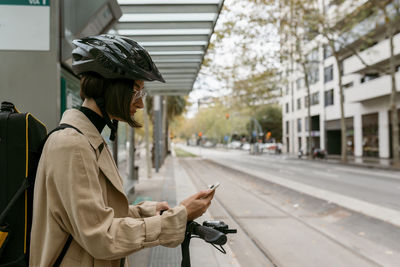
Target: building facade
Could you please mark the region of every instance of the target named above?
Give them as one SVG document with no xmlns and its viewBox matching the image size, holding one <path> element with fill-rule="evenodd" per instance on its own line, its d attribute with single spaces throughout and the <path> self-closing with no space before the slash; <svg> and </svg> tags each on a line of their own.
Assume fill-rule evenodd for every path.
<svg viewBox="0 0 400 267">
<path fill-rule="evenodd" d="M 392 141 L 390 112 L 391 77 L 380 73 L 362 63 L 360 57 L 372 67 L 377 66 L 384 68 L 389 66 L 390 50 L 389 40 L 385 37 L 385 31 L 381 26 L 381 31 L 371 33 L 366 25 L 375 25 L 374 31 L 379 20 L 379 16 L 372 16 L 359 22 L 359 28 L 370 33 L 373 39 L 367 47 L 358 44 L 359 40 L 355 39 L 348 42 L 358 52 L 358 56 L 347 49 L 342 54 L 342 81 L 344 93 L 344 113 L 346 121 L 347 154 L 359 157 L 368 157 L 391 158 L 391 141 Z M 309 101 L 303 74 L 290 57 L 282 66 L 294 66 L 294 71 L 289 72 L 287 85 L 283 89 L 282 105 L 283 121 L 283 139 L 284 151 L 290 153 L 296 153 L 302 148 L 304 152 L 311 141 L 311 147 L 324 149 L 331 155 L 341 155 L 341 130 L 340 121 L 341 115 L 340 104 L 339 73 L 336 61 L 327 45 L 322 40 L 321 36 L 317 36 L 308 43 L 306 48 L 307 54 L 303 57 L 311 57 L 316 64 L 309 70 L 310 96 Z M 352 1 L 328 1 L 319 0 L 319 7 L 327 12 L 352 15 L 349 5 Z M 400 29 L 398 28 L 394 37 L 394 54 L 396 59 L 397 111 L 400 117 L 400 48 Z M 309 135 L 307 106 L 311 104 L 311 138 Z M 369 8 L 370 1 L 359 1 L 358 6 L 352 8 Z"/>
</svg>

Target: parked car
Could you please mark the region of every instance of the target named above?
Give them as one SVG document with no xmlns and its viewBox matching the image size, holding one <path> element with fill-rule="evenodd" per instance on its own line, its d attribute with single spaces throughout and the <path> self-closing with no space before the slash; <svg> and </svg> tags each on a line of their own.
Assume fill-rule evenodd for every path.
<svg viewBox="0 0 400 267">
<path fill-rule="evenodd" d="M 265 143 L 264 146 L 264 151 L 268 151 L 266 152 L 271 153 L 280 154 L 282 150 L 282 146 L 284 146 L 280 143 Z"/>
<path fill-rule="evenodd" d="M 240 149 L 242 145 L 243 144 L 239 141 L 232 141 L 232 142 L 228 144 L 228 148 L 236 149 Z"/>
<path fill-rule="evenodd" d="M 317 148 L 318 149 L 314 149 L 313 152 L 312 158 L 314 159 L 317 158 L 324 159 L 326 157 L 326 153 L 325 150 L 324 150 Z"/>
<path fill-rule="evenodd" d="M 242 150 L 246 150 L 246 151 L 250 150 L 250 146 L 251 147 L 249 143 L 244 143 L 242 146 Z"/>
</svg>

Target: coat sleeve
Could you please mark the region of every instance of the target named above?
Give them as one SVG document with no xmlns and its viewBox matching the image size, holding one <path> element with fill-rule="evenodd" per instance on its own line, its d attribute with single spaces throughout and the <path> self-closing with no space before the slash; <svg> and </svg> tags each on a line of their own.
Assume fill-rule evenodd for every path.
<svg viewBox="0 0 400 267">
<path fill-rule="evenodd" d="M 114 210 L 106 205 L 103 199 L 99 178 L 99 169 L 94 151 L 84 137 L 71 132 L 67 140 L 57 140 L 58 147 L 49 153 L 49 157 L 58 159 L 49 167 L 48 174 L 51 178 L 49 183 L 48 190 L 53 190 L 59 201 L 61 205 L 50 205 L 50 212 L 59 225 L 71 234 L 76 242 L 95 258 L 109 260 L 122 258 L 142 248 L 160 245 L 171 247 L 177 246 L 183 241 L 187 217 L 185 206 L 178 206 L 161 215 L 142 218 L 134 218 L 130 217 L 120 218 L 114 218 Z"/>
<path fill-rule="evenodd" d="M 129 208 L 129 216 L 134 218 L 149 217 L 157 215 L 156 212 L 156 206 L 157 202 L 155 201 L 143 201 L 145 202 L 141 202 L 136 205 L 130 205 Z"/>
</svg>

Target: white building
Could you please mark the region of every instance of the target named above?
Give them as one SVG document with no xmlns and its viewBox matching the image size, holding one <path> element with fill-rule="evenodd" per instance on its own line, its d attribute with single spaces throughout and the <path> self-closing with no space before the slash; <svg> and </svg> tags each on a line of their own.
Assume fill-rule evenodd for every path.
<svg viewBox="0 0 400 267">
<path fill-rule="evenodd" d="M 368 69 L 354 54 L 346 54 L 342 51 L 344 60 L 343 64 L 344 103 L 347 131 L 347 154 L 359 157 L 363 156 L 370 157 L 391 158 L 390 146 L 392 141 L 389 102 L 391 90 L 391 79 L 389 75 L 381 75 Z M 318 36 L 307 45 L 308 56 L 318 59 L 318 67 L 309 73 L 311 82 L 311 93 L 312 147 L 325 149 L 330 154 L 341 154 L 340 115 L 340 98 L 338 82 L 338 69 L 334 57 L 330 55 L 329 50 L 320 42 L 322 36 Z M 306 149 L 308 140 L 308 131 L 306 99 L 307 93 L 304 83 L 303 74 L 299 71 L 293 71 L 288 78 L 288 85 L 283 90 L 282 106 L 283 118 L 283 137 L 284 151 L 291 153 L 297 153 L 301 148 Z M 388 60 L 390 56 L 389 41 L 385 36 L 385 31 L 381 30 L 373 34 L 374 44 L 358 54 L 370 65 L 388 66 Z M 342 14 L 349 14 L 350 10 L 349 5 L 357 1 L 318 0 L 320 8 L 326 8 L 328 14 L 335 12 Z M 397 91 L 400 91 L 400 24 L 394 38 L 394 53 L 396 57 L 396 75 Z M 371 18 L 367 18 L 358 24 L 364 30 L 371 25 L 376 26 L 375 21 L 371 22 Z M 358 8 L 366 8 L 370 1 L 359 1 Z M 398 92 L 397 101 L 398 114 L 400 118 L 400 97 Z M 361 48 L 356 46 L 358 40 L 352 40 L 352 44 L 359 52 Z M 283 64 L 290 67 L 290 59 Z"/>
</svg>

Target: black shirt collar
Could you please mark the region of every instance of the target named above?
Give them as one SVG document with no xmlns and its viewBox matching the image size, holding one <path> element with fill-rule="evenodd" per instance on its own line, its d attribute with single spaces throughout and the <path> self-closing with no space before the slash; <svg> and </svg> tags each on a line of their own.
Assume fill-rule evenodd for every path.
<svg viewBox="0 0 400 267">
<path fill-rule="evenodd" d="M 86 115 L 86 116 L 92 123 L 97 129 L 99 132 L 100 134 L 104 128 L 106 124 L 104 118 L 92 110 L 86 107 L 81 106 L 79 109 L 80 111 Z"/>
</svg>

